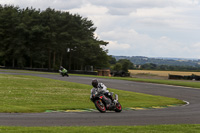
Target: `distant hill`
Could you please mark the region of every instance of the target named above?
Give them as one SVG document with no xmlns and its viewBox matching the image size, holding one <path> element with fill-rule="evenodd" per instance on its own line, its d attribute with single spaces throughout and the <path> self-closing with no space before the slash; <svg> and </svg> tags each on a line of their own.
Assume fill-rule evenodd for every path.
<svg viewBox="0 0 200 133">
<path fill-rule="evenodd" d="M 140 65 L 148 63 L 152 63 L 157 65 L 161 65 L 178 66 L 187 66 L 200 67 L 200 59 L 193 59 L 177 58 L 163 58 L 157 57 L 159 58 L 153 58 L 141 56 L 115 56 L 111 55 L 117 60 L 122 59 L 127 59 L 131 61 L 133 63 L 137 65 Z"/>
</svg>

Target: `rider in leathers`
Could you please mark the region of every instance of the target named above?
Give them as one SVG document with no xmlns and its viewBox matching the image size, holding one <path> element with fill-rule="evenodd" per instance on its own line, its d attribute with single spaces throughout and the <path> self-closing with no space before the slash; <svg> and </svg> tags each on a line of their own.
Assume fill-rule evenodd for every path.
<svg viewBox="0 0 200 133">
<path fill-rule="evenodd" d="M 101 92 L 106 96 L 109 97 L 113 102 L 114 100 L 112 96 L 112 93 L 111 93 L 108 91 L 106 86 L 102 83 L 98 83 L 98 80 L 97 79 L 93 79 L 92 82 L 93 89 L 92 87 L 91 92 L 90 100 L 91 99 L 92 100 L 95 96 L 97 94 Z M 105 103 L 107 104 L 107 108 L 110 109 L 114 108 L 116 106 L 109 103 Z"/>
<path fill-rule="evenodd" d="M 67 71 L 68 73 L 67 69 L 63 68 L 65 67 L 60 66 L 60 68 L 59 72 L 65 74 L 68 78 L 69 76 L 68 74 Z"/>
</svg>

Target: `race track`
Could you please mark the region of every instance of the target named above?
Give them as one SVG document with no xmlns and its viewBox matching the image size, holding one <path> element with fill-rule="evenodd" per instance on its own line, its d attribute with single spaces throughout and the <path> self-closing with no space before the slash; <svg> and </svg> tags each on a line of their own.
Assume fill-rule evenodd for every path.
<svg viewBox="0 0 200 133">
<path fill-rule="evenodd" d="M 123 111 L 120 113 L 110 112 L 104 113 L 100 113 L 96 111 L 92 112 L 66 112 L 44 113 L 0 113 L 0 125 L 11 126 L 86 126 L 109 125 L 141 125 L 164 124 L 200 124 L 200 89 L 189 88 L 155 84 L 119 80 L 107 79 L 99 79 L 99 81 L 104 83 L 108 88 L 111 88 L 123 90 L 143 93 L 171 97 L 176 98 L 182 100 L 188 101 L 190 103 L 184 106 L 172 107 L 161 109 L 137 110 L 127 111 Z M 85 84 L 90 84 L 93 78 L 89 77 L 69 76 L 71 77 L 61 77 L 60 75 L 42 74 L 37 74 L 15 73 L 9 73 L 5 72 L 8 74 L 13 74 L 30 75 L 48 78 L 60 80 L 80 83 Z M 0 73 L 4 73 L 1 71 Z"/>
</svg>

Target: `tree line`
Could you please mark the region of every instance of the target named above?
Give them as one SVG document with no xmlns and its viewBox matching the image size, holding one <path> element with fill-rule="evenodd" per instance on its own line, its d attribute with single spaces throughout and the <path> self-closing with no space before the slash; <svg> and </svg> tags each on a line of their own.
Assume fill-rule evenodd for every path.
<svg viewBox="0 0 200 133">
<path fill-rule="evenodd" d="M 29 7 L 21 9 L 19 7 L 11 5 L 0 5 L 0 66 L 15 67 L 43 68 L 54 69 L 58 69 L 61 65 L 65 67 L 70 70 L 83 70 L 87 66 L 94 66 L 94 68 L 103 68 L 108 66 L 109 55 L 108 57 L 107 52 L 102 46 L 106 46 L 108 43 L 95 37 L 94 32 L 97 30 L 92 21 L 77 14 L 72 14 L 68 12 L 62 11 L 58 11 L 54 9 L 48 8 L 42 11 L 40 9 L 30 8 Z"/>
<path fill-rule="evenodd" d="M 180 66 L 166 65 L 159 65 L 152 63 L 148 63 L 141 65 L 137 65 L 137 68 L 135 69 L 148 70 L 157 70 L 172 71 L 200 71 L 200 67 L 198 66 Z"/>
<path fill-rule="evenodd" d="M 136 70 L 154 70 L 171 71 L 200 71 L 200 67 L 198 66 L 182 66 L 166 65 L 162 65 L 151 63 L 147 63 L 139 65 L 137 65 L 132 62 L 128 59 L 120 59 L 118 60 L 114 57 L 116 56 L 110 56 L 109 62 L 111 65 L 111 71 L 115 71 L 118 72 L 122 71 L 124 72 L 128 72 L 129 69 Z"/>
</svg>

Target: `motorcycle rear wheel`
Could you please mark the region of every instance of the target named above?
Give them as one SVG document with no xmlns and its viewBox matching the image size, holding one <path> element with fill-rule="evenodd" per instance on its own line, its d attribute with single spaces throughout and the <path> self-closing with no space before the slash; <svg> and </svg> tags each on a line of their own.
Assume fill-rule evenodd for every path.
<svg viewBox="0 0 200 133">
<path fill-rule="evenodd" d="M 96 108 L 102 113 L 105 113 L 106 112 L 106 108 L 104 104 L 101 100 L 95 100 L 94 105 L 95 103 Z"/>
</svg>

